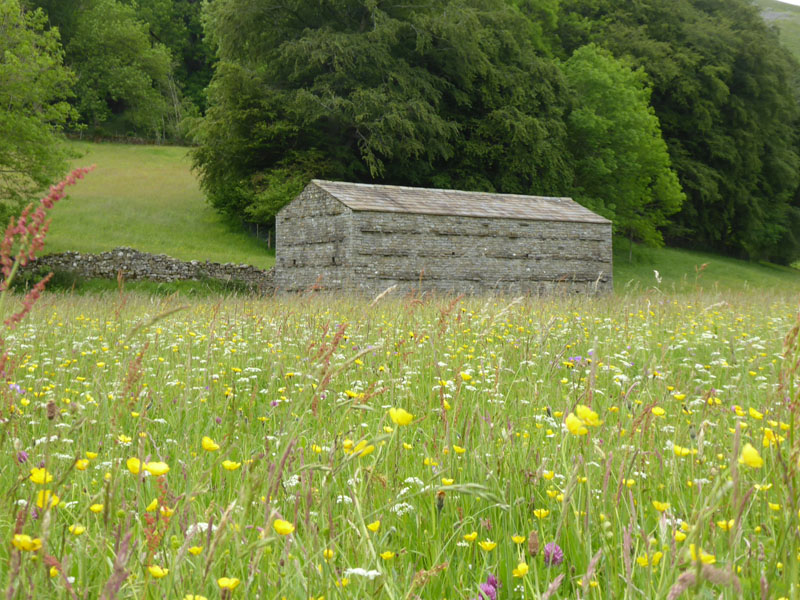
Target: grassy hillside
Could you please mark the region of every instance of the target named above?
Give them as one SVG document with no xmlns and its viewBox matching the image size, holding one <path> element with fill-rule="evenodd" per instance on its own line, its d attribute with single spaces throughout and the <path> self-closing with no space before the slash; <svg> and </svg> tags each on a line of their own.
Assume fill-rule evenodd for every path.
<svg viewBox="0 0 800 600">
<path fill-rule="evenodd" d="M 185 148 L 106 144 L 72 143 L 79 156 L 74 165 L 96 164 L 97 168 L 74 188 L 70 188 L 70 196 L 55 207 L 46 252 L 73 250 L 84 252 L 99 252 L 123 245 L 154 253 L 163 253 L 185 260 L 206 260 L 245 263 L 267 268 L 274 264 L 274 255 L 268 252 L 264 244 L 226 224 L 205 202 L 192 172 Z M 615 255 L 614 268 L 615 288 L 618 292 L 657 289 L 666 292 L 723 291 L 747 288 L 800 293 L 800 270 L 771 265 L 748 263 L 714 255 L 671 249 L 635 248 L 631 261 L 625 244 Z M 656 280 L 654 271 L 658 269 L 661 283 Z"/>
<path fill-rule="evenodd" d="M 105 251 L 118 246 L 129 246 L 143 251 L 162 253 L 185 260 L 246 263 L 265 268 L 274 264 L 274 256 L 268 253 L 265 244 L 227 224 L 204 200 L 196 178 L 191 171 L 187 148 L 70 142 L 78 157 L 73 161 L 75 166 L 95 164 L 97 168 L 77 185 L 69 190 L 69 196 L 54 208 L 52 225 L 45 252 L 51 253 L 73 250 L 93 253 Z"/>
<path fill-rule="evenodd" d="M 800 294 L 800 270 L 767 263 L 753 263 L 711 254 L 670 248 L 653 248 L 635 247 L 631 261 L 626 244 L 625 248 L 615 249 L 614 262 L 614 286 L 616 292 L 657 289 L 663 292 L 719 291 L 758 290 Z M 659 282 L 654 271 L 658 271 Z"/>
<path fill-rule="evenodd" d="M 761 8 L 763 16 L 768 22 L 777 26 L 780 30 L 782 42 L 793 52 L 796 57 L 800 60 L 800 6 L 791 5 L 775 0 L 755 0 L 755 5 Z"/>
</svg>

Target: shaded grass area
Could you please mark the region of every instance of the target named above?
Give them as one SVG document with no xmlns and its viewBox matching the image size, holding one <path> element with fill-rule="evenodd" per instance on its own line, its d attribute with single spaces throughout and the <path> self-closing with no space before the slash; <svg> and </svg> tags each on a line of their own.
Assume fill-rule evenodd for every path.
<svg viewBox="0 0 800 600">
<path fill-rule="evenodd" d="M 756 290 L 766 290 L 791 293 L 800 293 L 800 269 L 763 262 L 748 262 L 713 254 L 672 248 L 647 248 L 635 245 L 631 258 L 626 244 L 615 245 L 614 258 L 614 288 L 617 293 L 628 291 L 632 292 L 655 288 L 664 292 L 674 292 L 681 293 L 699 291 L 711 292 L 718 291 L 722 292 Z M 659 282 L 654 271 L 658 271 Z"/>
<path fill-rule="evenodd" d="M 96 168 L 84 181 L 69 190 L 69 196 L 56 206 L 52 213 L 53 221 L 45 249 L 45 253 L 56 253 L 70 250 L 89 253 L 100 253 L 121 245 L 152 253 L 162 253 L 183 260 L 204 260 L 250 264 L 262 268 L 270 268 L 274 262 L 274 254 L 267 250 L 265 243 L 241 231 L 237 225 L 228 223 L 207 204 L 192 170 L 187 148 L 178 147 L 68 142 L 76 154 L 73 166 L 96 164 Z"/>
</svg>

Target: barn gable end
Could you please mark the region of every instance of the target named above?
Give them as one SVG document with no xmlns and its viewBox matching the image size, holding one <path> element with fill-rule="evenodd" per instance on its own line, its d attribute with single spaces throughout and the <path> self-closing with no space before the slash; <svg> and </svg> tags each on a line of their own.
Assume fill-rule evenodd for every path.
<svg viewBox="0 0 800 600">
<path fill-rule="evenodd" d="M 395 284 L 402 291 L 413 289 L 458 293 L 546 293 L 558 289 L 592 293 L 612 290 L 611 223 L 568 198 L 549 198 L 356 184 L 315 180 L 277 216 L 276 286 L 280 289 L 297 292 L 316 285 L 324 289 L 378 293 Z"/>
<path fill-rule="evenodd" d="M 349 255 L 351 242 L 352 210 L 325 191 L 312 183 L 307 186 L 299 196 L 281 210 L 276 220 L 276 253 L 275 282 L 277 289 L 292 290 L 306 289 L 316 284 L 328 289 L 347 289 L 350 285 Z"/>
</svg>

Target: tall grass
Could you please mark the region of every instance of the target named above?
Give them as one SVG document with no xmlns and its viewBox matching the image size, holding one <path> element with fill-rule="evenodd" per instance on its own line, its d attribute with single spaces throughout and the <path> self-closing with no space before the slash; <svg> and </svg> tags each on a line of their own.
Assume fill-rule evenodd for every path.
<svg viewBox="0 0 800 600">
<path fill-rule="evenodd" d="M 6 344 L 19 365 L 3 389 L 0 477 L 1 490 L 0 551 L 7 597 L 96 597 L 477 598 L 494 590 L 498 598 L 578 597 L 592 598 L 737 597 L 798 598 L 798 539 L 797 338 L 786 334 L 798 325 L 795 298 L 777 294 L 682 295 L 638 294 L 606 298 L 385 300 L 375 305 L 334 297 L 197 301 L 122 293 L 96 297 L 46 296 Z M 764 461 L 760 467 L 738 462 L 748 442 Z M 395 424 L 388 409 L 400 407 L 414 416 L 409 425 Z M 12 546 L 13 535 L 30 536 L 30 551 Z M 59 498 L 59 505 L 46 510 L 46 489 Z M 500 588 L 486 584 L 490 575 L 498 577 Z"/>
</svg>

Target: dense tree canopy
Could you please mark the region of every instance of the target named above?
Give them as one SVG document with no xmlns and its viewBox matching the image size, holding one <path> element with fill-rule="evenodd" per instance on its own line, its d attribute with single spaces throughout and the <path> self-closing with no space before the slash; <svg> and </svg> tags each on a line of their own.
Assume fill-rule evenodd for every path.
<svg viewBox="0 0 800 600">
<path fill-rule="evenodd" d="M 211 201 L 222 210 L 264 222 L 312 176 L 520 193 L 571 194 L 615 219 L 620 234 L 658 244 L 664 228 L 670 241 L 785 262 L 800 254 L 797 243 L 798 137 L 797 65 L 747 0 L 655 0 L 645 3 L 578 0 L 497 0 L 493 2 L 382 3 L 342 0 L 253 3 L 249 0 L 218 0 L 207 7 L 208 34 L 220 59 L 210 91 L 210 109 L 197 132 L 197 164 Z M 586 50 L 570 58 L 575 50 L 593 42 L 609 50 L 611 55 Z M 611 56 L 629 59 L 634 69 L 624 68 Z M 563 56 L 561 67 L 551 55 Z"/>
<path fill-rule="evenodd" d="M 174 82 L 185 98 L 197 107 L 205 108 L 205 90 L 211 78 L 211 54 L 209 46 L 205 41 L 201 19 L 202 0 L 123 0 L 136 9 L 137 17 L 149 27 L 151 40 L 165 46 L 171 52 Z"/>
<path fill-rule="evenodd" d="M 668 223 L 668 217 L 679 210 L 684 199 L 676 174 L 670 167 L 670 160 L 657 117 L 649 104 L 650 92 L 644 71 L 640 69 L 634 70 L 593 44 L 578 48 L 565 64 L 564 69 L 575 97 L 576 105 L 567 118 L 570 148 L 574 160 L 575 178 L 573 188 L 576 201 L 612 219 L 615 231 L 629 238 L 659 246 L 663 241 L 658 228 Z"/>
<path fill-rule="evenodd" d="M 194 156 L 204 189 L 215 208 L 241 219 L 265 224 L 311 177 L 521 193 L 571 196 L 614 219 L 617 234 L 648 243 L 671 243 L 788 263 L 800 257 L 800 67 L 749 0 L 433 0 L 210 0 L 15 0 L 29 9 L 41 8 L 64 42 L 64 62 L 76 75 L 71 85 L 67 70 L 46 101 L 32 103 L 50 134 L 63 126 L 71 103 L 93 135 L 129 135 L 179 140 L 190 130 L 197 145 Z M 42 47 L 15 43 L 32 65 L 43 56 L 61 57 L 56 31 L 45 33 L 41 13 L 30 13 L 26 27 L 47 40 Z"/>
<path fill-rule="evenodd" d="M 800 181 L 799 143 L 798 64 L 778 42 L 775 34 L 746 0 L 659 0 L 637 3 L 590 0 L 562 0 L 561 39 L 566 51 L 592 40 L 610 49 L 616 56 L 626 56 L 646 70 L 653 83 L 652 104 L 659 119 L 672 161 L 688 199 L 667 232 L 671 241 L 750 257 L 769 258 L 783 262 L 800 254 L 796 232 L 800 230 L 800 209 L 796 195 Z"/>
<path fill-rule="evenodd" d="M 121 121 L 120 129 L 141 131 L 151 135 L 165 129 L 163 120 L 168 110 L 168 92 L 170 69 L 170 57 L 164 45 L 151 43 L 147 26 L 137 19 L 133 8 L 112 0 L 93 0 L 92 5 L 82 15 L 67 46 L 68 57 L 78 76 L 76 87 L 78 108 L 85 123 L 95 128 L 115 118 Z"/>
<path fill-rule="evenodd" d="M 82 122 L 95 135 L 131 135 L 159 139 L 180 139 L 180 121 L 185 117 L 196 115 L 205 100 L 203 91 L 210 78 L 210 56 L 201 34 L 200 11 L 201 3 L 195 0 L 25 0 L 29 7 L 41 7 L 48 16 L 50 24 L 61 32 L 66 53 L 65 62 L 77 75 L 75 101 Z"/>
<path fill-rule="evenodd" d="M 244 212 L 252 219 L 269 219 L 276 208 L 274 189 L 294 190 L 311 176 L 526 193 L 565 189 L 569 172 L 563 127 L 564 79 L 556 66 L 536 53 L 530 24 L 518 10 L 501 0 L 481 1 L 367 3 L 356 0 L 338 0 L 252 3 L 248 0 L 220 0 L 208 5 L 209 36 L 217 47 L 219 63 L 209 91 L 210 109 L 197 133 L 200 144 L 196 157 L 204 187 L 215 205 L 234 214 Z"/>
<path fill-rule="evenodd" d="M 45 30 L 46 19 L 42 11 L 24 13 L 17 0 L 0 0 L 0 220 L 7 221 L 8 215 L 15 212 L 66 170 L 66 154 L 58 134 L 62 128 L 74 114 L 67 100 L 71 97 L 72 74 L 62 66 L 62 52 L 57 32 Z"/>
</svg>

